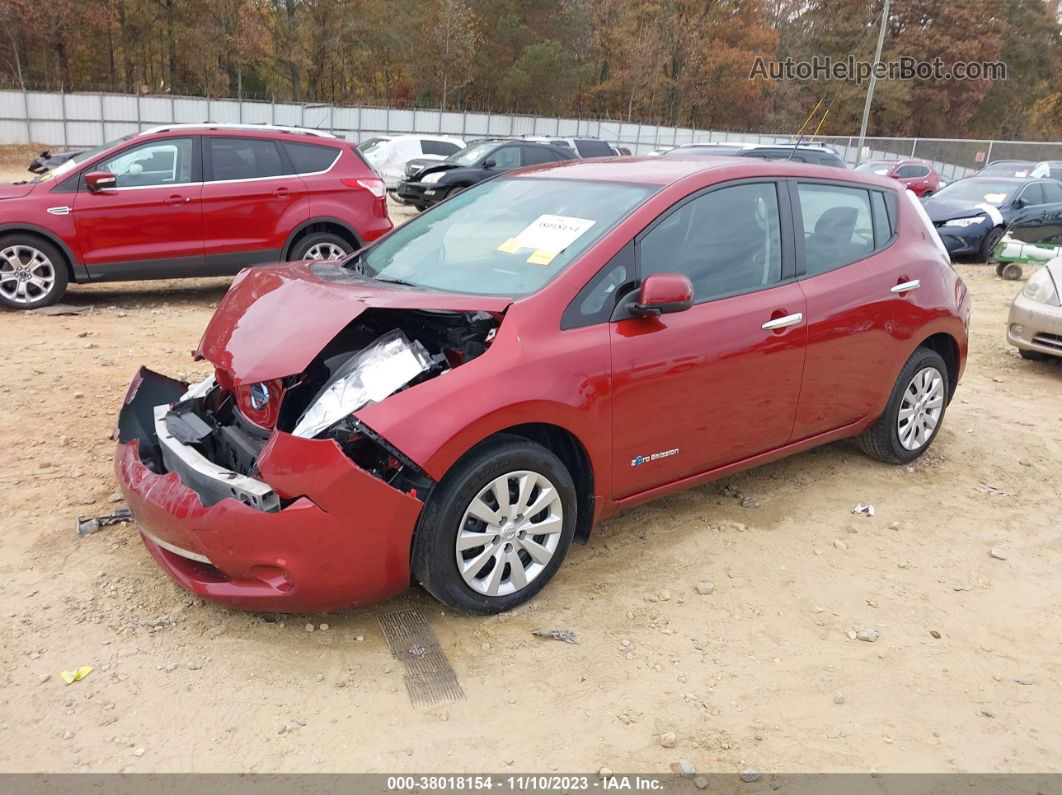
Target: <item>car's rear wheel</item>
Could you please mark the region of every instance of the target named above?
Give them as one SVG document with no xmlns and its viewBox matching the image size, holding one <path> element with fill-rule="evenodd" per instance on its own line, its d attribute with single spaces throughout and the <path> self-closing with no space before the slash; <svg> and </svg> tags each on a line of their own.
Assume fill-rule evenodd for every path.
<svg viewBox="0 0 1062 795">
<path fill-rule="evenodd" d="M 417 527 L 412 556 L 413 574 L 424 588 L 449 607 L 487 615 L 510 609 L 532 598 L 550 579 L 562 563 L 572 539 L 576 523 L 577 497 L 571 475 L 558 457 L 544 446 L 515 435 L 500 435 L 481 444 L 463 458 L 443 480 L 429 499 Z"/>
<path fill-rule="evenodd" d="M 904 366 L 894 386 L 884 412 L 874 424 L 859 437 L 860 447 L 870 456 L 886 462 L 900 464 L 914 460 L 924 453 L 939 431 L 949 400 L 949 385 L 947 365 L 939 354 L 926 348 L 919 348 L 913 353 Z"/>
<path fill-rule="evenodd" d="M 351 253 L 355 248 L 347 241 L 335 234 L 324 232 L 310 233 L 295 244 L 291 251 L 290 260 L 330 260 L 339 259 Z"/>
<path fill-rule="evenodd" d="M 65 292 L 68 282 L 68 276 L 65 260 L 55 246 L 34 236 L 17 234 L 0 237 L 0 304 L 10 308 L 27 310 L 55 304 Z"/>
<path fill-rule="evenodd" d="M 997 244 L 1003 236 L 1004 232 L 1003 228 L 998 226 L 989 230 L 984 237 L 979 248 L 979 255 L 982 262 L 989 262 Z"/>
</svg>

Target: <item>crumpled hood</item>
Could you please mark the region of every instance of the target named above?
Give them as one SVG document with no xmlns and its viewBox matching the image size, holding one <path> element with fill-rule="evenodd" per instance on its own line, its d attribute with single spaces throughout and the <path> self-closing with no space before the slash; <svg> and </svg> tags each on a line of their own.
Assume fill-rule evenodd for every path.
<svg viewBox="0 0 1062 795">
<path fill-rule="evenodd" d="M 29 182 L 23 182 L 18 184 L 12 183 L 4 184 L 0 184 L 0 200 L 25 197 L 33 188 L 33 184 Z"/>
<path fill-rule="evenodd" d="M 239 274 L 218 306 L 205 331 L 196 353 L 197 360 L 204 358 L 231 375 L 234 384 L 254 383 L 301 373 L 324 347 L 361 313 L 370 308 L 502 312 L 510 305 L 511 298 L 455 294 L 380 283 L 357 275 L 334 263 L 316 262 L 297 262 L 246 269 Z"/>
<path fill-rule="evenodd" d="M 938 222 L 965 217 L 973 217 L 984 214 L 989 214 L 984 203 L 979 203 L 970 201 L 949 199 L 932 197 L 923 203 L 924 208 L 932 221 Z"/>
</svg>

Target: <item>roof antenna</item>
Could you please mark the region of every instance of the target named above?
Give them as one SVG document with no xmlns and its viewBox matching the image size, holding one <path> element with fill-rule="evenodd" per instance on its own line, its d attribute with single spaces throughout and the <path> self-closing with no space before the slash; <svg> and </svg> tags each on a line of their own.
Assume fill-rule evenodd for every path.
<svg viewBox="0 0 1062 795">
<path fill-rule="evenodd" d="M 789 156 L 786 160 L 792 160 L 797 150 L 804 137 L 804 132 L 813 117 L 825 99 L 827 94 L 824 94 L 818 101 L 805 121 L 802 125 L 798 132 L 798 138 Z"/>
</svg>

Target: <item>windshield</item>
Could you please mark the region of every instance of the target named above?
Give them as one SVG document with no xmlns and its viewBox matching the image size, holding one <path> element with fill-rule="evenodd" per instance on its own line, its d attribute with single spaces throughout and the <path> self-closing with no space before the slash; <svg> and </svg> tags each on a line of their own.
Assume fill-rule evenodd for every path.
<svg viewBox="0 0 1062 795">
<path fill-rule="evenodd" d="M 867 162 L 856 167 L 855 171 L 865 173 L 872 173 L 881 176 L 887 176 L 892 168 L 891 164 L 876 162 Z"/>
<path fill-rule="evenodd" d="M 964 201 L 978 203 L 985 203 L 998 207 L 1007 201 L 1021 187 L 1021 183 L 989 179 L 969 178 L 949 185 L 936 193 L 935 198 Z"/>
<path fill-rule="evenodd" d="M 443 161 L 461 166 L 470 166 L 494 148 L 498 144 L 495 142 L 485 142 L 471 145 L 452 154 Z"/>
<path fill-rule="evenodd" d="M 445 201 L 435 209 L 406 223 L 347 264 L 372 277 L 451 292 L 518 297 L 540 289 L 656 190 L 651 186 L 584 181 L 513 178 L 488 180 Z"/>
<path fill-rule="evenodd" d="M 31 182 L 36 182 L 59 177 L 74 170 L 76 167 L 99 154 L 133 137 L 134 135 L 130 134 L 113 140 L 96 147 L 81 152 L 58 166 L 35 177 Z"/>
</svg>

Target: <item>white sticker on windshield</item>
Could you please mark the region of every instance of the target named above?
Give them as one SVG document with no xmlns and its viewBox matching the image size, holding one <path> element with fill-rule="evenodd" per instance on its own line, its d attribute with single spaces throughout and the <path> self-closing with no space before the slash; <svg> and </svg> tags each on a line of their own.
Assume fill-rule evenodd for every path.
<svg viewBox="0 0 1062 795">
<path fill-rule="evenodd" d="M 594 225 L 595 221 L 573 217 L 543 214 L 511 240 L 520 248 L 529 248 L 544 254 L 556 255 L 564 250 Z"/>
</svg>

